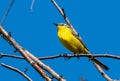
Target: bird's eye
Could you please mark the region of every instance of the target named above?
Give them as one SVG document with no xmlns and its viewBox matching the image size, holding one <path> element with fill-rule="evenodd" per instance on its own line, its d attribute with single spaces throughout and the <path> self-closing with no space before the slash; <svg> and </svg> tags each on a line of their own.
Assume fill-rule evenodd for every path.
<svg viewBox="0 0 120 81">
<path fill-rule="evenodd" d="M 58 25 L 62 26 L 66 26 L 66 24 L 62 23 L 58 24 Z"/>
<path fill-rule="evenodd" d="M 60 24 L 63 26 L 65 26 L 65 24 Z"/>
<path fill-rule="evenodd" d="M 67 26 L 65 27 L 69 28 L 71 27 Z"/>
</svg>

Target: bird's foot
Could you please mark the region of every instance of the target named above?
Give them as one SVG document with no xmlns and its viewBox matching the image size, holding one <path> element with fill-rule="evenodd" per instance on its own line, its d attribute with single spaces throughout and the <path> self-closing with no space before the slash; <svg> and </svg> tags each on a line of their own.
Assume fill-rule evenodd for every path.
<svg viewBox="0 0 120 81">
<path fill-rule="evenodd" d="M 77 53 L 74 53 L 74 55 L 78 60 L 80 58 Z"/>
<path fill-rule="evenodd" d="M 68 54 L 64 54 L 64 56 L 65 60 L 69 60 L 71 58 Z"/>
</svg>

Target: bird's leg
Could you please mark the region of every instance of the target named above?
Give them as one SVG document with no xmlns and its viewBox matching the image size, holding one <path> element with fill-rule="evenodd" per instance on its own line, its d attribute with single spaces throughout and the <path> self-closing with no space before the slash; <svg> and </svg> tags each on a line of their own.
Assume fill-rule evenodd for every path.
<svg viewBox="0 0 120 81">
<path fill-rule="evenodd" d="M 80 55 L 78 53 L 74 53 L 74 56 L 78 58 L 77 59 L 81 58 L 77 55 Z"/>
<path fill-rule="evenodd" d="M 69 60 L 71 57 L 68 56 L 68 54 L 64 54 L 64 56 L 65 60 Z"/>
</svg>

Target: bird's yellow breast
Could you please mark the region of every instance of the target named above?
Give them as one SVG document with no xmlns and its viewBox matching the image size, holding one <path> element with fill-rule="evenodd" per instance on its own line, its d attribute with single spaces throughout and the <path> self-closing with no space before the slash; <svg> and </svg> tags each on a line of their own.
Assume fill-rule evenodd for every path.
<svg viewBox="0 0 120 81">
<path fill-rule="evenodd" d="M 64 27 L 58 27 L 58 37 L 63 45 L 68 49 L 73 52 L 76 53 L 84 53 L 83 50 L 84 52 L 84 47 L 80 41 L 72 34 L 72 30 L 70 28 Z"/>
</svg>

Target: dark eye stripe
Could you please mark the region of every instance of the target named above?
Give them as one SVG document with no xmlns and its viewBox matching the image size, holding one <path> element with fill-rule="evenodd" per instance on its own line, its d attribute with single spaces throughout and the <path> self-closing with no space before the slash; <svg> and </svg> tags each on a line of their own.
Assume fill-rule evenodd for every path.
<svg viewBox="0 0 120 81">
<path fill-rule="evenodd" d="M 61 23 L 57 24 L 60 26 L 67 26 L 67 24 Z"/>
</svg>

